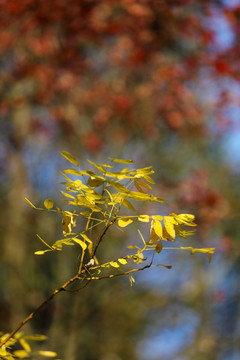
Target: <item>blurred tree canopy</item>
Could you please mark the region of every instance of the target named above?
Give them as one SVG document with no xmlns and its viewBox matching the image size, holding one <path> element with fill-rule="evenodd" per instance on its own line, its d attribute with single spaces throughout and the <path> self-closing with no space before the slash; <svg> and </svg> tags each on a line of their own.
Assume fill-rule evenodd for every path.
<svg viewBox="0 0 240 360">
<path fill-rule="evenodd" d="M 45 259 L 36 259 L 31 255 L 37 248 L 32 234 L 43 231 L 50 239 L 55 239 L 58 226 L 54 218 L 36 217 L 23 202 L 24 195 L 39 200 L 51 195 L 58 176 L 56 171 L 63 166 L 57 154 L 64 149 L 85 160 L 86 156 L 101 159 L 107 154 L 133 158 L 137 163 L 152 164 L 157 171 L 160 195 L 168 199 L 171 211 L 186 210 L 197 215 L 200 231 L 197 236 L 198 241 L 218 248 L 219 256 L 205 273 L 201 268 L 201 261 L 190 261 L 185 273 L 174 280 L 174 269 L 167 279 L 159 279 L 159 289 L 149 288 L 139 276 L 139 284 L 130 294 L 126 285 L 120 280 L 108 285 L 100 284 L 95 288 L 88 288 L 82 296 L 69 298 L 65 295 L 47 308 L 32 326 L 39 331 L 46 330 L 64 359 L 87 359 L 116 360 L 120 358 L 137 359 L 231 359 L 239 354 L 239 324 L 236 319 L 239 312 L 239 219 L 239 171 L 226 156 L 226 140 L 239 131 L 239 24 L 240 8 L 237 1 L 149 0 L 84 0 L 55 0 L 49 1 L 23 0 L 0 0 L 0 174 L 2 202 L 0 224 L 2 232 L 1 259 L 0 323 L 2 331 L 8 331 L 66 276 L 71 267 L 58 256 L 54 267 Z M 162 343 L 178 344 L 181 329 L 189 339 L 164 352 Z M 148 332 L 156 332 L 156 341 L 150 344 L 147 339 Z M 189 327 L 184 329 L 185 322 L 183 313 L 189 321 Z M 116 294 L 117 302 L 112 302 L 110 294 Z M 103 301 L 97 302 L 100 293 Z M 213 276 L 217 281 L 213 287 Z"/>
</svg>

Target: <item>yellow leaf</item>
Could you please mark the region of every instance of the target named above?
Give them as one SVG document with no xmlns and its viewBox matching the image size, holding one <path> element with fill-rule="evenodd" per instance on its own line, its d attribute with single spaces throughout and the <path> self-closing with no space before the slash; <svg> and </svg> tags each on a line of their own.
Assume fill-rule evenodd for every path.
<svg viewBox="0 0 240 360">
<path fill-rule="evenodd" d="M 30 346 L 25 339 L 21 338 L 19 341 L 24 350 L 28 352 L 31 352 L 31 347 Z"/>
<path fill-rule="evenodd" d="M 135 284 L 135 280 L 132 275 L 129 275 L 130 287 L 131 288 L 133 284 L 134 282 Z"/>
<path fill-rule="evenodd" d="M 64 212 L 64 216 L 62 220 L 62 226 L 63 234 L 65 235 L 69 233 L 71 233 L 73 228 L 76 227 L 76 223 L 77 215 L 74 213 L 76 213 L 75 211 L 72 213 L 68 212 Z"/>
<path fill-rule="evenodd" d="M 148 189 L 152 189 L 152 187 L 147 183 L 141 179 L 138 179 L 137 181 L 139 184 L 140 185 Z"/>
<path fill-rule="evenodd" d="M 135 211 L 136 211 L 133 205 L 126 199 L 124 199 L 122 203 L 123 203 L 124 206 L 130 210 Z"/>
<path fill-rule="evenodd" d="M 150 236 L 153 243 L 156 243 L 158 241 L 159 237 L 156 233 L 154 229 L 154 220 L 152 220 L 150 230 Z"/>
<path fill-rule="evenodd" d="M 134 180 L 134 184 L 136 188 L 139 192 L 144 193 L 144 192 L 140 186 L 137 181 Z"/>
<path fill-rule="evenodd" d="M 134 163 L 134 161 L 130 159 L 118 159 L 114 158 L 116 159 L 108 157 L 108 159 L 110 159 L 112 161 L 117 163 L 130 164 Z"/>
<path fill-rule="evenodd" d="M 49 198 L 44 201 L 44 206 L 47 207 L 45 208 L 49 210 L 50 209 L 53 207 L 53 201 Z"/>
<path fill-rule="evenodd" d="M 164 223 L 165 229 L 170 237 L 173 239 L 175 239 L 175 233 L 174 224 L 176 223 L 174 219 L 170 216 L 165 216 L 164 219 Z"/>
<path fill-rule="evenodd" d="M 70 162 L 77 166 L 79 166 L 79 163 L 77 159 L 75 158 L 69 153 L 65 151 L 62 151 L 60 152 L 62 156 L 63 156 Z"/>
<path fill-rule="evenodd" d="M 162 250 L 163 246 L 161 241 L 159 241 L 156 246 L 155 249 L 157 254 L 159 254 Z"/>
<path fill-rule="evenodd" d="M 88 185 L 95 188 L 95 187 L 99 187 L 100 186 L 104 183 L 105 179 L 104 177 L 98 176 L 93 176 L 89 177 L 88 181 Z"/>
<path fill-rule="evenodd" d="M 125 193 L 129 191 L 127 188 L 126 188 L 121 184 L 115 181 L 109 180 L 108 183 L 110 183 L 117 191 L 121 193 Z"/>
<path fill-rule="evenodd" d="M 100 165 L 97 164 L 92 161 L 88 160 L 89 163 L 93 165 L 100 171 L 104 173 L 105 173 L 106 170 Z"/>
<path fill-rule="evenodd" d="M 130 218 L 123 218 L 118 220 L 118 225 L 121 227 L 125 227 L 134 221 Z"/>
<path fill-rule="evenodd" d="M 162 225 L 160 221 L 153 220 L 153 225 L 155 233 L 160 237 L 162 237 Z"/>
<path fill-rule="evenodd" d="M 123 258 L 119 258 L 118 261 L 120 264 L 125 265 L 127 264 L 127 260 Z"/>
<path fill-rule="evenodd" d="M 27 358 L 29 357 L 29 353 L 27 351 L 23 350 L 16 350 L 15 352 L 14 350 L 14 355 L 17 357 L 22 359 Z"/>
<path fill-rule="evenodd" d="M 112 260 L 109 264 L 113 267 L 115 268 L 119 268 L 120 266 L 117 262 L 113 261 Z"/>
<path fill-rule="evenodd" d="M 65 196 L 69 198 L 75 199 L 75 197 L 74 196 L 67 193 L 63 191 L 60 192 Z"/>
<path fill-rule="evenodd" d="M 82 172 L 79 171 L 74 169 L 67 169 L 63 171 L 65 172 L 63 173 L 69 173 L 67 174 L 82 176 Z"/>
<path fill-rule="evenodd" d="M 57 353 L 52 351 L 45 351 L 39 350 L 38 353 L 43 356 L 48 357 L 53 357 L 57 356 Z"/>
<path fill-rule="evenodd" d="M 36 341 L 42 341 L 47 339 L 48 338 L 44 335 L 38 334 L 34 334 L 36 335 L 29 335 L 25 336 L 26 339 Z"/>
<path fill-rule="evenodd" d="M 138 215 L 138 220 L 142 222 L 149 222 L 150 219 L 148 215 L 140 215 L 139 217 Z"/>
<path fill-rule="evenodd" d="M 30 200 L 29 201 L 26 197 L 24 198 L 26 202 L 28 202 L 29 205 L 36 209 L 36 206 L 33 204 L 32 204 Z"/>
<path fill-rule="evenodd" d="M 144 177 L 144 179 L 150 183 L 155 184 L 155 182 L 152 178 L 147 175 L 142 176 Z"/>
<path fill-rule="evenodd" d="M 84 239 L 84 240 L 88 242 L 90 244 L 92 244 L 92 242 L 88 237 L 86 234 L 82 233 L 80 234 Z"/>
<path fill-rule="evenodd" d="M 156 197 L 150 194 L 137 192 L 131 191 L 128 194 L 127 192 L 127 196 L 137 201 L 152 201 L 165 202 L 165 200 L 158 197 Z"/>
<path fill-rule="evenodd" d="M 75 238 L 72 238 L 73 241 L 77 243 L 81 246 L 83 250 L 86 250 L 87 246 L 86 243 L 85 243 L 81 240 L 77 238 L 73 237 Z"/>
<path fill-rule="evenodd" d="M 47 252 L 48 252 L 53 250 L 45 250 L 41 251 L 37 251 L 33 253 L 36 255 L 42 255 Z"/>
</svg>

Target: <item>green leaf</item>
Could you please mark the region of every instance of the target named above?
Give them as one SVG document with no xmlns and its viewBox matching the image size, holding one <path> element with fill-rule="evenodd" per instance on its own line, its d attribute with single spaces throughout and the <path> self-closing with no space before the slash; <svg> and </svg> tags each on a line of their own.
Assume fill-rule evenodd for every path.
<svg viewBox="0 0 240 360">
<path fill-rule="evenodd" d="M 130 164 L 134 163 L 134 161 L 130 159 L 119 159 L 108 157 L 108 159 L 110 159 L 112 161 L 117 163 Z"/>
<path fill-rule="evenodd" d="M 53 201 L 49 198 L 44 201 L 44 206 L 47 208 L 45 209 L 49 209 L 48 210 L 53 208 Z"/>
<path fill-rule="evenodd" d="M 119 219 L 118 222 L 118 226 L 123 227 L 125 227 L 134 221 L 130 218 L 121 218 L 123 219 Z"/>
<path fill-rule="evenodd" d="M 29 201 L 26 197 L 24 198 L 27 203 L 31 206 L 36 209 L 36 206 L 33 204 L 32 204 L 30 200 Z"/>
<path fill-rule="evenodd" d="M 45 351 L 39 350 L 38 353 L 43 356 L 48 357 L 56 357 L 57 355 L 57 353 L 52 351 Z"/>
<path fill-rule="evenodd" d="M 75 158 L 69 153 L 65 151 L 62 151 L 60 152 L 62 156 L 63 156 L 70 162 L 77 166 L 79 166 L 79 163 L 77 159 Z"/>
<path fill-rule="evenodd" d="M 85 243 L 81 240 L 77 238 L 73 237 L 75 238 L 72 238 L 72 240 L 80 245 L 84 251 L 85 251 L 87 247 L 86 243 Z"/>
</svg>

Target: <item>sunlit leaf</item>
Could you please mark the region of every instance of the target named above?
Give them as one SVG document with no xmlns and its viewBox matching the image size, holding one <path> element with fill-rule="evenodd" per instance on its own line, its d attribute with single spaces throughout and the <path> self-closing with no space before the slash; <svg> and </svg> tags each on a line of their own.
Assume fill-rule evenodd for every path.
<svg viewBox="0 0 240 360">
<path fill-rule="evenodd" d="M 148 215 L 140 215 L 139 217 L 138 215 L 138 220 L 142 222 L 147 222 L 145 223 L 149 222 L 150 219 Z"/>
<path fill-rule="evenodd" d="M 126 199 L 125 198 L 122 202 L 124 206 L 130 210 L 135 211 L 136 211 L 133 205 Z"/>
<path fill-rule="evenodd" d="M 108 159 L 110 159 L 112 161 L 117 163 L 130 164 L 134 163 L 134 161 L 130 159 L 119 159 L 108 157 Z"/>
<path fill-rule="evenodd" d="M 43 356 L 48 357 L 56 357 L 57 355 L 57 353 L 52 351 L 45 351 L 39 350 L 38 353 Z"/>
<path fill-rule="evenodd" d="M 72 213 L 68 212 L 64 212 L 64 215 L 62 221 L 62 226 L 63 234 L 66 235 L 70 233 L 71 233 L 73 228 L 76 227 L 76 222 L 77 216 L 75 211 Z"/>
<path fill-rule="evenodd" d="M 125 265 L 127 264 L 127 260 L 123 258 L 119 258 L 118 261 L 120 264 Z"/>
<path fill-rule="evenodd" d="M 51 250 L 48 249 L 48 250 L 37 251 L 33 253 L 36 255 L 42 255 L 46 253 L 46 252 L 53 251 Z"/>
<path fill-rule="evenodd" d="M 19 341 L 19 342 L 25 351 L 30 352 L 31 352 L 31 348 L 27 341 L 23 338 L 22 337 Z"/>
<path fill-rule="evenodd" d="M 63 156 L 70 162 L 77 166 L 79 166 L 79 163 L 77 159 L 75 158 L 69 153 L 65 151 L 62 151 L 60 152 L 62 156 Z"/>
<path fill-rule="evenodd" d="M 153 243 L 156 243 L 158 241 L 159 237 L 156 233 L 154 227 L 154 220 L 152 220 L 150 230 L 150 236 Z"/>
<path fill-rule="evenodd" d="M 29 201 L 26 197 L 24 198 L 27 203 L 31 206 L 36 209 L 36 206 L 33 204 L 32 204 L 30 200 Z"/>
<path fill-rule="evenodd" d="M 118 225 L 121 227 L 125 227 L 134 221 L 130 218 L 123 218 L 118 220 Z"/>
<path fill-rule="evenodd" d="M 52 250 L 52 247 L 45 241 L 37 234 L 37 236 L 41 242 L 45 244 L 46 246 Z"/>
<path fill-rule="evenodd" d="M 36 341 L 43 341 L 47 339 L 47 336 L 39 334 L 34 334 L 36 335 L 29 335 L 25 336 L 25 339 Z"/>
<path fill-rule="evenodd" d="M 21 359 L 28 358 L 30 355 L 27 351 L 23 350 L 17 350 L 12 353 L 17 357 Z"/>
<path fill-rule="evenodd" d="M 92 161 L 88 160 L 88 162 L 94 166 L 100 171 L 104 173 L 105 173 L 106 170 L 103 168 L 103 166 L 97 164 Z"/>
<path fill-rule="evenodd" d="M 145 175 L 143 176 L 146 181 L 152 184 L 155 184 L 155 182 L 152 178 L 147 175 Z"/>
<path fill-rule="evenodd" d="M 151 190 L 152 188 L 150 185 L 141 179 L 138 179 L 137 181 L 139 184 L 140 185 L 146 188 Z"/>
<path fill-rule="evenodd" d="M 140 186 L 137 181 L 134 181 L 134 184 L 137 190 L 140 192 L 144 193 L 144 192 Z"/>
<path fill-rule="evenodd" d="M 77 243 L 81 246 L 83 250 L 86 250 L 87 246 L 86 243 L 85 243 L 81 240 L 77 238 L 73 237 L 75 238 L 72 238 L 73 241 Z"/>
<path fill-rule="evenodd" d="M 67 193 L 63 191 L 60 192 L 65 196 L 69 198 L 75 199 L 75 197 L 74 196 Z"/>
<path fill-rule="evenodd" d="M 52 209 L 53 205 L 53 201 L 49 198 L 45 200 L 44 203 L 45 208 L 49 210 L 50 209 Z"/>
<path fill-rule="evenodd" d="M 174 226 L 175 222 L 173 218 L 170 216 L 164 216 L 164 223 L 165 229 L 170 237 L 173 239 L 175 239 L 175 231 Z"/>
<path fill-rule="evenodd" d="M 162 226 L 161 222 L 157 220 L 153 220 L 153 225 L 155 233 L 160 237 L 162 237 Z"/>
<path fill-rule="evenodd" d="M 82 173 L 80 171 L 73 169 L 68 169 L 64 170 L 64 173 L 71 174 L 71 175 L 75 175 L 82 176 Z"/>
<path fill-rule="evenodd" d="M 92 244 L 92 240 L 90 240 L 86 234 L 82 233 L 80 234 L 84 239 L 85 240 L 90 244 Z"/>
<path fill-rule="evenodd" d="M 130 286 L 131 288 L 134 282 L 135 284 L 135 280 L 132 275 L 129 275 Z"/>
<path fill-rule="evenodd" d="M 112 261 L 109 263 L 112 267 L 116 268 L 119 268 L 120 264 L 119 266 L 118 262 L 114 261 Z"/>
<path fill-rule="evenodd" d="M 119 192 L 125 193 L 129 191 L 128 189 L 121 184 L 115 181 L 109 180 L 108 182 Z"/>
</svg>

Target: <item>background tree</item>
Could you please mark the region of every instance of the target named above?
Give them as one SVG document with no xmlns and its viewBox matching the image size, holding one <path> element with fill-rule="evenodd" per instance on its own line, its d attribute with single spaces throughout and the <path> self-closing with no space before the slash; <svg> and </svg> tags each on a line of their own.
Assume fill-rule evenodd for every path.
<svg viewBox="0 0 240 360">
<path fill-rule="evenodd" d="M 210 239 L 217 245 L 219 256 L 212 265 L 212 275 L 219 279 L 218 285 L 212 286 L 208 275 L 210 290 L 205 282 L 206 276 L 194 262 L 180 279 L 171 280 L 175 291 L 162 291 L 168 287 L 159 279 L 160 294 L 153 288 L 148 295 L 144 281 L 139 279 L 142 288 L 131 292 L 132 306 L 139 309 L 127 336 L 124 326 L 114 326 L 124 310 L 130 317 L 127 296 L 119 308 L 105 299 L 97 310 L 90 307 L 81 311 L 88 317 L 89 329 L 83 329 L 70 314 L 72 306 L 68 309 L 62 300 L 46 310 L 45 323 L 34 324 L 50 331 L 58 343 L 59 335 L 65 334 L 65 321 L 81 331 L 77 338 L 91 337 L 83 357 L 90 358 L 112 356 L 140 356 L 130 340 L 126 343 L 119 339 L 134 338 L 150 331 L 139 324 L 151 322 L 151 307 L 162 315 L 160 304 L 164 304 L 165 323 L 162 319 L 150 330 L 156 332 L 156 342 L 150 344 L 142 339 L 145 349 L 159 343 L 156 358 L 172 358 L 183 351 L 182 357 L 218 359 L 230 356 L 223 351 L 237 352 L 237 301 L 239 294 L 236 285 L 239 278 L 238 259 L 238 198 L 239 192 L 237 167 L 233 167 L 226 156 L 226 148 L 239 126 L 237 112 L 239 108 L 238 39 L 239 7 L 226 1 L 82 1 L 22 1 L 0 2 L 1 102 L 1 171 L 2 196 L 1 225 L 4 234 L 2 243 L 3 291 L 1 295 L 2 329 L 7 330 L 14 325 L 23 312 L 27 294 L 28 309 L 34 307 L 39 298 L 49 291 L 56 274 L 68 274 L 68 263 L 63 267 L 60 258 L 58 268 L 48 267 L 43 259 L 37 265 L 26 255 L 36 250 L 32 238 L 33 228 L 54 240 L 57 227 L 53 220 L 36 218 L 20 200 L 29 193 L 30 198 L 48 197 L 58 176 L 56 170 L 61 164 L 56 150 L 66 149 L 77 156 L 98 158 L 110 153 L 125 157 L 132 156 L 136 162 L 152 163 L 155 169 L 160 169 L 154 180 L 162 185 L 159 190 L 171 201 L 169 207 L 177 213 L 178 207 L 196 214 L 201 231 L 198 235 L 204 245 Z M 162 353 L 160 334 L 164 335 L 172 320 L 171 333 L 176 335 L 172 340 L 177 345 L 183 320 L 179 315 L 179 308 L 188 317 L 194 337 L 188 343 L 182 342 L 167 353 Z M 105 318 L 102 314 L 117 314 L 108 337 L 101 333 L 104 339 L 99 348 L 91 348 L 93 336 L 99 337 L 98 323 L 93 320 Z M 38 293 L 34 282 L 38 265 L 42 270 L 42 294 Z M 138 290 L 147 297 L 139 305 Z M 209 316 L 203 317 L 203 304 L 208 307 Z M 76 312 L 81 300 L 76 297 L 74 301 Z M 25 292 L 21 292 L 20 283 L 25 283 Z M 226 321 L 229 327 L 228 334 L 224 333 Z M 93 295 L 89 292 L 88 297 L 95 304 Z M 189 273 L 197 273 L 193 280 Z M 75 335 L 69 335 L 73 344 Z M 55 321 L 51 324 L 53 310 Z M 110 344 L 117 344 L 113 351 Z M 166 311 L 166 297 L 169 304 Z M 142 356 L 149 359 L 149 353 Z M 26 278 L 25 273 L 33 275 Z"/>
</svg>

